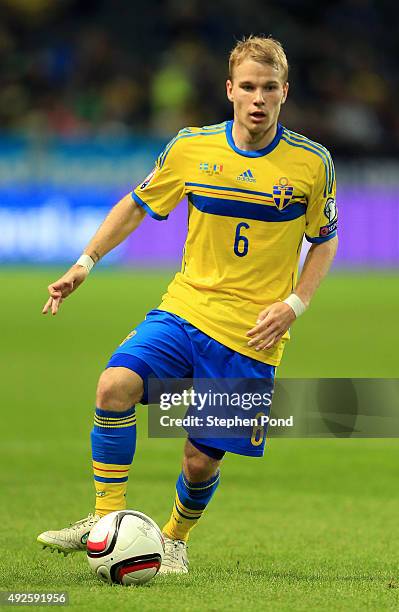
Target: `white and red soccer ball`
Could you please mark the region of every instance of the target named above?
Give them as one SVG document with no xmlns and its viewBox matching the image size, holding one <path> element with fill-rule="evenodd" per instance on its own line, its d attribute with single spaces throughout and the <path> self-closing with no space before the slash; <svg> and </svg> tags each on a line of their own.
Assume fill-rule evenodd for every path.
<svg viewBox="0 0 399 612">
<path fill-rule="evenodd" d="M 87 544 L 87 556 L 90 567 L 101 580 L 109 584 L 134 585 L 144 584 L 153 578 L 157 573 L 161 565 L 164 554 L 164 542 L 162 534 L 156 523 L 150 518 L 141 512 L 130 510 L 111 512 L 99 520 L 90 532 Z"/>
</svg>

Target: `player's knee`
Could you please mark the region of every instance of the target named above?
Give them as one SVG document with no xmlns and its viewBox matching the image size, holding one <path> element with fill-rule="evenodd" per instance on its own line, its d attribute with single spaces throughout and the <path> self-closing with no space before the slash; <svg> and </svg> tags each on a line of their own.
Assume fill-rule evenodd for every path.
<svg viewBox="0 0 399 612">
<path fill-rule="evenodd" d="M 123 411 L 127 410 L 142 399 L 143 391 L 143 381 L 136 373 L 126 368 L 117 367 L 106 369 L 101 375 L 97 386 L 96 403 L 97 407 L 104 410 L 115 411 Z"/>
<path fill-rule="evenodd" d="M 199 451 L 195 452 L 186 452 L 183 461 L 183 469 L 184 473 L 190 482 L 203 482 L 210 479 L 217 471 L 220 461 L 212 458 Z"/>
</svg>

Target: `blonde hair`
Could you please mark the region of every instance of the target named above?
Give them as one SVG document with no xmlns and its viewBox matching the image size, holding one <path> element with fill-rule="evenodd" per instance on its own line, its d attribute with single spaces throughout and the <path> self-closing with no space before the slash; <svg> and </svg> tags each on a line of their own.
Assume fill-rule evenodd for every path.
<svg viewBox="0 0 399 612">
<path fill-rule="evenodd" d="M 250 35 L 248 38 L 244 38 L 236 43 L 229 56 L 229 76 L 232 81 L 234 67 L 249 59 L 272 66 L 281 73 L 282 83 L 287 82 L 289 68 L 287 58 L 281 43 L 271 37 Z"/>
</svg>

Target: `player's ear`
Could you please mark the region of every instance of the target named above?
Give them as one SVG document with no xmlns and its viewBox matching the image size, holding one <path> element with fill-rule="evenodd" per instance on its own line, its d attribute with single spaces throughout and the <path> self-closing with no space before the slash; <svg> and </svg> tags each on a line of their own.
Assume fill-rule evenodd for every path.
<svg viewBox="0 0 399 612">
<path fill-rule="evenodd" d="M 233 97 L 232 93 L 233 85 L 231 80 L 229 79 L 227 79 L 226 84 L 226 91 L 227 97 L 229 100 L 229 101 L 233 102 Z"/>
<path fill-rule="evenodd" d="M 283 93 L 282 102 L 280 103 L 284 104 L 287 98 L 289 88 L 289 84 L 287 81 L 283 86 Z"/>
</svg>

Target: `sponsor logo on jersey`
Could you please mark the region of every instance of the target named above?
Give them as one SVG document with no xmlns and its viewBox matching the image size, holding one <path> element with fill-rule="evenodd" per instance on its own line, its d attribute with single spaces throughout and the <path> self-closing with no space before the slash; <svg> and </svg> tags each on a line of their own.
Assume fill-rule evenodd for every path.
<svg viewBox="0 0 399 612">
<path fill-rule="evenodd" d="M 334 220 L 334 221 L 325 226 L 321 227 L 320 229 L 319 236 L 321 237 L 325 237 L 336 231 L 337 227 L 337 220 Z"/>
<path fill-rule="evenodd" d="M 140 190 L 144 190 L 149 184 L 153 178 L 155 174 L 156 170 L 156 166 L 151 172 L 144 180 L 142 184 L 140 186 Z"/>
<path fill-rule="evenodd" d="M 294 189 L 292 185 L 289 185 L 289 179 L 286 177 L 280 177 L 277 184 L 273 185 L 273 199 L 277 207 L 281 210 L 285 208 L 290 202 L 292 198 Z"/>
<path fill-rule="evenodd" d="M 200 162 L 199 166 L 200 172 L 204 173 L 211 176 L 212 175 L 218 175 L 222 173 L 223 171 L 223 164 L 206 162 Z"/>
<path fill-rule="evenodd" d="M 335 199 L 331 197 L 327 199 L 324 209 L 324 213 L 329 222 L 330 223 L 337 218 L 337 210 L 336 203 Z"/>
<path fill-rule="evenodd" d="M 256 179 L 253 175 L 252 171 L 249 169 L 245 171 L 238 175 L 236 180 L 240 181 L 256 183 Z"/>
</svg>

